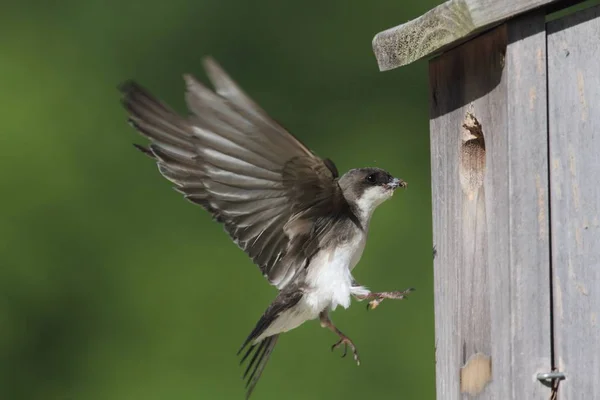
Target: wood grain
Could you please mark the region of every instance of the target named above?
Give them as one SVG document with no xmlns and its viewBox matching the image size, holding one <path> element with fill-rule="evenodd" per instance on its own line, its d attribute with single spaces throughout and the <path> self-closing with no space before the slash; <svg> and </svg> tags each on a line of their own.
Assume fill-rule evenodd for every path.
<svg viewBox="0 0 600 400">
<path fill-rule="evenodd" d="M 455 45 L 475 34 L 511 18 L 539 7 L 553 5 L 560 0 L 449 0 L 419 17 L 406 23 L 386 30 L 377 34 L 373 40 L 373 48 L 380 70 L 388 70 L 407 64 Z M 571 5 L 574 1 L 563 1 L 566 6 Z"/>
<path fill-rule="evenodd" d="M 439 399 L 548 399 L 551 391 L 536 381 L 535 374 L 549 369 L 551 365 L 548 175 L 546 110 L 545 24 L 543 13 L 515 19 L 444 54 L 430 63 L 431 147 L 434 241 L 438 253 L 434 263 L 437 395 Z M 464 384 L 459 378 L 465 375 L 465 363 L 473 379 L 485 379 L 489 365 L 478 361 L 481 371 L 470 371 L 472 360 L 484 360 L 491 356 L 491 380 Z M 468 128 L 470 117 L 477 119 L 483 135 L 479 149 L 474 149 L 478 135 Z M 470 168 L 484 168 L 482 183 L 461 177 Z M 476 155 L 483 151 L 485 158 L 483 164 Z"/>
<path fill-rule="evenodd" d="M 600 399 L 600 65 L 600 7 L 594 7 L 552 22 L 548 26 L 549 123 L 550 138 L 552 262 L 553 260 L 555 349 L 559 370 L 566 373 L 568 379 L 560 384 L 559 395 L 560 399 Z"/>
</svg>

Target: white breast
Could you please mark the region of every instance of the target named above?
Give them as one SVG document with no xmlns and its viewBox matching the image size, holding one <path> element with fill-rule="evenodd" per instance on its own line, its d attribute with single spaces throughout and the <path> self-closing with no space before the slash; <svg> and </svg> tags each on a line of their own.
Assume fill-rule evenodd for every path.
<svg viewBox="0 0 600 400">
<path fill-rule="evenodd" d="M 352 278 L 351 271 L 359 261 L 365 246 L 366 234 L 361 231 L 356 234 L 355 239 L 330 251 L 322 250 L 313 259 L 307 269 L 307 275 L 305 281 L 307 287 L 304 295 L 298 304 L 282 313 L 254 342 L 258 343 L 265 337 L 294 329 L 306 321 L 317 318 L 322 311 L 328 308 L 333 309 L 340 305 L 347 309 L 351 302 L 351 292 Z"/>
<path fill-rule="evenodd" d="M 348 308 L 351 302 L 350 291 L 353 279 L 350 271 L 356 266 L 363 252 L 365 246 L 366 236 L 362 231 L 356 235 L 355 239 L 343 245 L 331 250 L 322 250 L 317 257 L 312 260 L 309 267 L 306 282 L 310 288 L 303 299 L 311 310 L 317 314 L 328 307 L 333 310 L 339 305 Z"/>
</svg>

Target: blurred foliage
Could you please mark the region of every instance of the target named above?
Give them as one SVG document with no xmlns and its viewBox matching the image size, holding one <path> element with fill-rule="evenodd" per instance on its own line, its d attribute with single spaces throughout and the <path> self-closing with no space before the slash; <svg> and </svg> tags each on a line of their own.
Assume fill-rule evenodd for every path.
<svg viewBox="0 0 600 400">
<path fill-rule="evenodd" d="M 0 400 L 240 399 L 244 396 L 236 350 L 275 294 L 251 262 L 201 209 L 183 200 L 158 173 L 152 163 L 133 149 L 131 142 L 144 142 L 126 123 L 116 86 L 128 77 L 136 79 L 177 110 L 184 112 L 182 73 L 191 72 L 204 81 L 201 58 L 211 53 L 260 105 L 320 155 L 334 159 L 341 171 L 360 166 L 381 166 L 411 184 L 375 213 L 367 248 L 354 276 L 373 290 L 418 288 L 409 301 L 388 302 L 368 314 L 363 302 L 333 314 L 334 322 L 356 342 L 363 362 L 360 367 L 328 349 L 338 339 L 312 321 L 283 336 L 253 397 L 257 399 L 358 399 L 375 398 L 434 399 L 434 349 L 427 88 L 427 66 L 422 62 L 386 73 L 379 72 L 370 46 L 373 34 L 421 14 L 437 4 L 433 1 L 308 1 L 300 2 L 225 0 L 76 1 L 38 2 L 26 1 L 4 3 L 0 25 L 2 126 L 0 168 L 3 211 L 0 217 Z"/>
</svg>

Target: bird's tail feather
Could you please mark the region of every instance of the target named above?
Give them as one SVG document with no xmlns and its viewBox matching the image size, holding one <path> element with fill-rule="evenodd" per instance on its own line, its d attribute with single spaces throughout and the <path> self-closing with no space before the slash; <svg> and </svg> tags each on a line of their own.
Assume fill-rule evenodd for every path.
<svg viewBox="0 0 600 400">
<path fill-rule="evenodd" d="M 240 364 L 244 364 L 249 358 L 248 364 L 244 373 L 243 379 L 247 379 L 246 386 L 247 390 L 245 399 L 249 398 L 260 377 L 273 350 L 280 334 L 267 336 L 266 331 L 281 315 L 285 311 L 293 307 L 299 302 L 303 295 L 302 290 L 293 290 L 292 287 L 279 293 L 277 297 L 266 310 L 257 323 L 242 345 L 237 354 L 243 354 Z"/>
<path fill-rule="evenodd" d="M 239 363 L 242 364 L 249 359 L 246 369 L 243 375 L 243 379 L 247 379 L 246 384 L 246 400 L 250 397 L 263 371 L 278 340 L 279 334 L 267 337 L 260 342 L 259 343 L 251 344 Z"/>
</svg>

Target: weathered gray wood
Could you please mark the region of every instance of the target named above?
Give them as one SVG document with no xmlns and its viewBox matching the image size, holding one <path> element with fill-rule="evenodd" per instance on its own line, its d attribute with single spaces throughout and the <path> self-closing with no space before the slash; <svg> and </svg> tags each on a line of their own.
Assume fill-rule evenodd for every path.
<svg viewBox="0 0 600 400">
<path fill-rule="evenodd" d="M 548 173 L 546 112 L 546 77 L 544 16 L 540 14 L 513 20 L 444 54 L 430 63 L 431 145 L 434 241 L 438 253 L 434 261 L 437 391 L 439 399 L 549 399 L 550 390 L 536 381 L 535 374 L 551 369 Z M 486 356 L 491 358 L 491 381 L 486 381 Z"/>
<path fill-rule="evenodd" d="M 566 373 L 568 379 L 560 384 L 559 395 L 560 399 L 600 399 L 600 7 L 595 7 L 552 22 L 548 27 L 549 114 L 551 174 L 551 221 L 554 300 L 555 356 L 559 370 Z"/>
<path fill-rule="evenodd" d="M 391 28 L 377 34 L 373 40 L 373 48 L 380 70 L 389 70 L 412 62 L 447 48 L 483 30 L 510 18 L 536 8 L 549 5 L 560 0 L 449 0 L 418 18 L 401 25 Z"/>
</svg>

